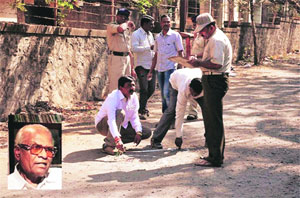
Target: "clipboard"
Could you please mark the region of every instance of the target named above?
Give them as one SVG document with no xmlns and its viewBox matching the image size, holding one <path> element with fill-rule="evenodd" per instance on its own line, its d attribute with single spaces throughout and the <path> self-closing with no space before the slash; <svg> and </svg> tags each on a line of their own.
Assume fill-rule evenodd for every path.
<svg viewBox="0 0 300 198">
<path fill-rule="evenodd" d="M 187 62 L 189 61 L 189 60 L 183 57 L 179 56 L 175 56 L 167 58 L 171 61 L 175 62 L 182 65 L 183 66 L 189 68 L 195 68 L 194 66 Z"/>
</svg>

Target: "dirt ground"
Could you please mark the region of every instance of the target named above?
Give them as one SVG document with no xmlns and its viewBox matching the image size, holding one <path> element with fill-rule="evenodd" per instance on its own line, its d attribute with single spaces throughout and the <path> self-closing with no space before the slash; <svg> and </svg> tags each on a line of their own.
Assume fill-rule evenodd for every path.
<svg viewBox="0 0 300 198">
<path fill-rule="evenodd" d="M 175 134 L 174 129 L 169 131 L 163 142 L 164 150 L 148 150 L 149 140 L 145 140 L 137 147 L 133 144 L 126 145 L 128 152 L 121 156 L 109 156 L 99 152 L 103 142 L 103 137 L 94 130 L 93 119 L 101 103 L 95 102 L 80 102 L 75 109 L 64 110 L 65 121 L 63 123 L 62 155 L 63 163 L 63 190 L 57 191 L 31 191 L 24 193 L 24 191 L 8 191 L 6 178 L 8 169 L 7 138 L 7 122 L 0 123 L 0 170 L 1 186 L 0 197 L 109 197 L 193 198 L 202 197 L 300 197 L 300 167 L 299 163 L 300 151 L 300 123 L 300 53 L 281 57 L 274 57 L 260 66 L 253 66 L 241 63 L 235 66 L 236 76 L 230 78 L 230 89 L 224 99 L 224 116 L 226 141 L 225 160 L 222 168 L 207 168 L 194 166 L 200 155 L 206 155 L 207 149 L 203 147 L 204 143 L 204 130 L 201 115 L 197 121 L 185 122 L 184 127 L 183 150 L 177 151 L 174 144 Z M 159 99 L 159 90 L 149 103 L 150 117 L 142 123 L 153 129 L 161 115 L 161 105 Z"/>
</svg>

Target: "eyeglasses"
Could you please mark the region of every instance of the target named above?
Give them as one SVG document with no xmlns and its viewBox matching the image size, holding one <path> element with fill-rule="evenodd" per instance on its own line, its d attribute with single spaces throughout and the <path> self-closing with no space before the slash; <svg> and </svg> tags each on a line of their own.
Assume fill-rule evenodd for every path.
<svg viewBox="0 0 300 198">
<path fill-rule="evenodd" d="M 30 153 L 36 155 L 40 154 L 43 150 L 44 149 L 46 151 L 47 157 L 52 158 L 54 157 L 57 151 L 57 148 L 55 147 L 45 147 L 41 145 L 37 144 L 34 144 L 30 146 L 26 144 L 18 144 L 19 147 L 23 149 L 28 151 L 29 149 L 30 151 Z"/>
</svg>

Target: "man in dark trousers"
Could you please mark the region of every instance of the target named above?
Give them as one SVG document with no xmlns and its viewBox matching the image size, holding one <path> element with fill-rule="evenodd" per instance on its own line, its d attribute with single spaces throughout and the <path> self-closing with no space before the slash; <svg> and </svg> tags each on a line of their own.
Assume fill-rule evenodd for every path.
<svg viewBox="0 0 300 198">
<path fill-rule="evenodd" d="M 195 58 L 190 60 L 189 63 L 196 67 L 200 67 L 203 73 L 202 82 L 204 93 L 204 110 L 203 114 L 207 146 L 208 146 L 209 154 L 207 157 L 203 157 L 196 165 L 203 166 L 219 167 L 223 164 L 225 143 L 225 137 L 223 121 L 223 104 L 222 100 L 229 88 L 229 73 L 231 68 L 232 56 L 232 47 L 228 38 L 221 30 L 216 27 L 215 21 L 211 15 L 207 13 L 205 13 L 198 16 L 196 20 L 197 24 L 195 31 L 195 33 L 199 33 L 206 41 L 202 58 Z"/>
<path fill-rule="evenodd" d="M 138 30 L 134 31 L 131 38 L 131 42 L 132 52 L 134 52 L 134 57 L 136 62 L 136 66 L 135 70 L 137 75 L 140 89 L 140 93 L 139 102 L 140 103 L 139 114 L 141 120 L 146 120 L 146 116 L 149 116 L 149 112 L 147 108 L 147 100 L 151 97 L 155 90 L 156 77 L 155 70 L 153 70 L 152 79 L 148 79 L 147 76 L 150 70 L 152 64 L 152 60 L 154 56 L 154 38 L 151 32 L 149 32 L 153 29 L 154 23 L 154 19 L 150 16 L 146 15 L 141 18 L 141 26 Z"/>
</svg>

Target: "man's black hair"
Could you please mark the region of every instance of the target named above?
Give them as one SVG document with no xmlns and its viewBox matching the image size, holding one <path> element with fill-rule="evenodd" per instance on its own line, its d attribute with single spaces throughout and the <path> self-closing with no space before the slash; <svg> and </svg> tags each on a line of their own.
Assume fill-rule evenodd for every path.
<svg viewBox="0 0 300 198">
<path fill-rule="evenodd" d="M 160 19 L 161 19 L 161 22 L 163 18 L 167 17 L 171 18 L 169 16 L 164 14 L 165 15 L 162 15 Z"/>
<path fill-rule="evenodd" d="M 201 78 L 194 78 L 191 82 L 189 86 L 191 88 L 195 91 L 193 92 L 196 92 L 196 95 L 199 95 L 202 91 L 203 87 L 202 89 L 202 85 Z"/>
<path fill-rule="evenodd" d="M 148 23 L 154 21 L 153 17 L 149 16 L 150 15 L 146 15 L 142 17 L 141 22 L 141 26 L 142 26 L 146 23 Z"/>
<path fill-rule="evenodd" d="M 195 15 L 191 17 L 192 22 L 195 23 L 196 23 L 196 19 L 198 15 Z"/>
<path fill-rule="evenodd" d="M 134 81 L 134 78 L 132 76 L 126 75 L 128 76 L 121 76 L 118 81 L 118 88 L 123 87 L 124 87 L 125 83 L 130 82 L 130 83 Z"/>
</svg>

